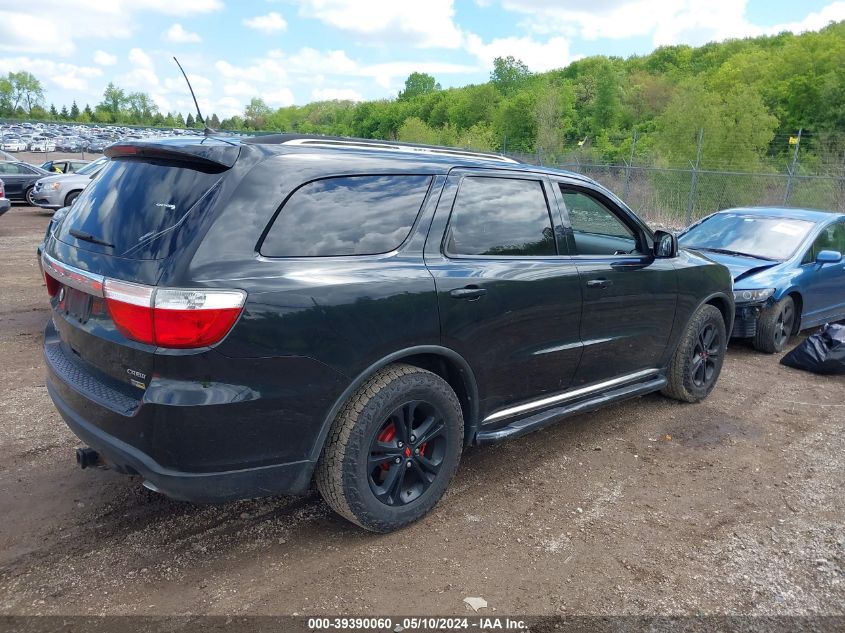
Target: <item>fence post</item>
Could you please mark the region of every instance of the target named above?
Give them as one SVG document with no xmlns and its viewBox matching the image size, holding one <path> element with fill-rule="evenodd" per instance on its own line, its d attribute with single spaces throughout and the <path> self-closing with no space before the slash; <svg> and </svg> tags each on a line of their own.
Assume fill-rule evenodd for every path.
<svg viewBox="0 0 845 633">
<path fill-rule="evenodd" d="M 697 173 L 699 168 L 703 136 L 703 127 L 699 131 L 697 146 L 696 159 L 694 166 L 692 164 L 691 184 L 686 217 L 686 224 L 689 225 L 692 221 L 692 214 L 697 184 Z"/>
<path fill-rule="evenodd" d="M 633 165 L 635 153 L 635 149 L 638 136 L 636 129 L 633 133 L 632 144 L 629 160 L 626 163 L 623 191 L 623 199 L 627 199 L 629 191 L 629 186 L 630 170 Z"/>
<path fill-rule="evenodd" d="M 801 137 L 803 128 L 799 128 L 797 139 L 791 163 L 788 167 L 788 175 L 783 204 L 787 206 L 793 187 L 793 179 L 797 162 L 798 153 L 800 145 Z"/>
</svg>

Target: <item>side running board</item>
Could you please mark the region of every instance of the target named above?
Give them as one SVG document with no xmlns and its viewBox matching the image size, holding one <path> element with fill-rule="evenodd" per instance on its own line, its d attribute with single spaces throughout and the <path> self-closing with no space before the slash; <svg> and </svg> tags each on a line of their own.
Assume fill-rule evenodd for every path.
<svg viewBox="0 0 845 633">
<path fill-rule="evenodd" d="M 599 393 L 589 398 L 548 409 L 514 421 L 506 426 L 489 430 L 480 429 L 476 435 L 475 443 L 480 445 L 494 443 L 502 440 L 520 436 L 545 427 L 564 418 L 577 414 L 589 412 L 603 407 L 608 404 L 640 396 L 660 390 L 667 382 L 665 376 L 657 376 L 647 381 L 632 384 Z"/>
</svg>

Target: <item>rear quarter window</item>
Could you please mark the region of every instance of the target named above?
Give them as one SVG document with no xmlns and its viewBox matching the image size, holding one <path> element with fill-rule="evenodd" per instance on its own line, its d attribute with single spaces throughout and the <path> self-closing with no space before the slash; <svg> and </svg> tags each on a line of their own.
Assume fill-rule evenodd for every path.
<svg viewBox="0 0 845 633">
<path fill-rule="evenodd" d="M 348 256 L 386 253 L 400 246 L 410 233 L 431 183 L 431 177 L 418 175 L 364 175 L 321 179 L 303 185 L 288 198 L 273 222 L 260 247 L 261 254 L 270 257 Z"/>
</svg>

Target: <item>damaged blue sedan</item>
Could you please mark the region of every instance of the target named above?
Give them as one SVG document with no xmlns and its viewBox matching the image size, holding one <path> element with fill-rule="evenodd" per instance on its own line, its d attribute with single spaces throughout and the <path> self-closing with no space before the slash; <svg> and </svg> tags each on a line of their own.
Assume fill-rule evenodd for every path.
<svg viewBox="0 0 845 633">
<path fill-rule="evenodd" d="M 756 350 L 771 353 L 782 351 L 790 337 L 802 330 L 845 319 L 845 214 L 814 210 L 782 208 L 735 208 L 717 212 L 690 226 L 678 237 L 682 248 L 698 251 L 729 268 L 733 277 L 736 314 L 731 337 L 751 339 Z"/>
</svg>

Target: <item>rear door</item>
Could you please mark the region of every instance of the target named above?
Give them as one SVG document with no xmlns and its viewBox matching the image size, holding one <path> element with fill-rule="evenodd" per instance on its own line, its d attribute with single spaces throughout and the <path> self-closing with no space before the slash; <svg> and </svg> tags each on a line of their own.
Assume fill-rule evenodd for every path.
<svg viewBox="0 0 845 633">
<path fill-rule="evenodd" d="M 23 194 L 25 187 L 32 179 L 32 173 L 22 165 L 17 162 L 0 162 L 0 177 L 4 182 L 6 186 L 6 192 L 7 198 L 18 199 L 23 198 Z"/>
<path fill-rule="evenodd" d="M 581 293 L 578 271 L 566 253 L 566 244 L 555 239 L 563 231 L 548 179 L 543 176 L 523 173 L 452 171 L 442 193 L 426 246 L 426 263 L 435 278 L 443 344 L 461 354 L 472 366 L 478 383 L 482 418 L 494 411 L 568 388 L 581 357 L 579 326 L 581 315 Z"/>
<path fill-rule="evenodd" d="M 584 385 L 660 367 L 674 322 L 677 297 L 676 271 L 671 260 L 653 258 L 649 234 L 635 217 L 600 190 L 585 185 L 558 181 L 556 187 L 564 217 L 569 248 L 580 275 L 583 298 L 583 309 L 580 333 L 584 351 L 573 386 Z"/>
</svg>

